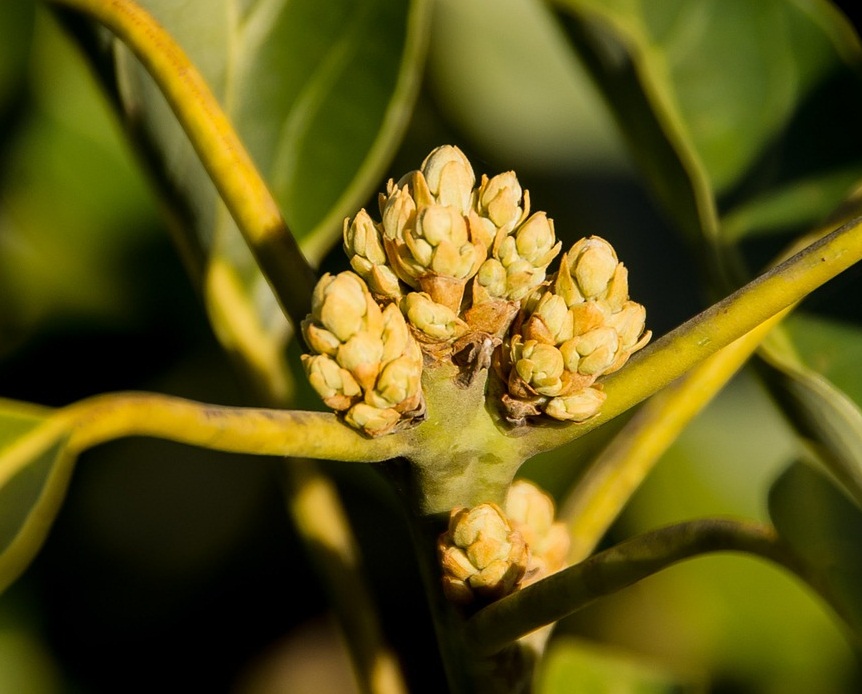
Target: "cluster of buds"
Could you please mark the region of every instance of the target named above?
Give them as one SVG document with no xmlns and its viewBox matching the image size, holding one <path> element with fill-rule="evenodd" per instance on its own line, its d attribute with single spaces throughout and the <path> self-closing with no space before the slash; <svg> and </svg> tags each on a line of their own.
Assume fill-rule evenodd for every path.
<svg viewBox="0 0 862 694">
<path fill-rule="evenodd" d="M 380 307 L 361 278 L 351 272 L 343 272 L 336 276 L 326 274 L 316 286 L 312 300 L 312 311 L 301 326 L 306 343 L 314 354 L 303 356 L 303 363 L 311 384 L 329 407 L 344 414 L 347 423 L 371 436 L 379 436 L 393 431 L 399 424 L 420 419 L 424 413 L 424 401 L 421 389 L 422 353 L 407 327 L 404 317 L 395 305 Z"/>
<path fill-rule="evenodd" d="M 548 267 L 560 251 L 552 220 L 543 212 L 530 213 L 529 197 L 512 171 L 477 180 L 469 161 L 457 147 L 441 146 L 432 151 L 419 168 L 396 182 L 390 180 L 379 198 L 380 222 L 363 210 L 344 221 L 343 243 L 353 271 L 322 279 L 315 293 L 315 305 L 302 330 L 312 354 L 303 361 L 312 384 L 327 404 L 344 414 L 346 422 L 376 437 L 419 419 L 422 411 L 421 376 L 423 357 L 431 364 L 453 359 L 462 369 L 459 382 L 470 384 L 475 374 L 493 363 L 508 392 L 502 396 L 508 422 L 518 425 L 539 414 L 566 421 L 582 421 L 596 414 L 605 397 L 594 380 L 620 367 L 632 352 L 646 344 L 643 307 L 629 300 L 626 271 L 607 242 L 594 237 L 580 241 L 563 258 L 561 271 L 548 278 Z M 337 309 L 323 310 L 327 301 Z"/>
<path fill-rule="evenodd" d="M 511 171 L 489 178 L 483 175 L 478 185 L 471 164 L 458 148 L 444 145 L 432 151 L 419 168 L 396 182 L 390 180 L 379 200 L 381 221 L 376 223 L 364 209 L 344 224 L 344 247 L 354 271 L 365 280 L 379 302 L 397 302 L 426 353 L 440 360 L 452 354 L 453 350 L 489 336 L 498 345 L 519 309 L 521 301 L 544 283 L 548 266 L 560 251 L 552 223 L 544 213 L 529 214 L 529 197 Z"/>
<path fill-rule="evenodd" d="M 632 354 L 648 342 L 652 333 L 645 331 L 645 308 L 628 297 L 628 272 L 608 242 L 596 236 L 579 240 L 563 257 L 560 269 L 550 286 L 533 295 L 498 362 L 498 368 L 507 381 L 508 393 L 504 398 L 509 420 L 514 423 L 542 413 L 562 421 L 583 421 L 597 414 L 606 396 L 595 383 L 598 378 L 619 369 Z"/>
<path fill-rule="evenodd" d="M 526 480 L 519 480 L 510 487 L 504 509 L 493 503 L 483 503 L 469 509 L 461 507 L 452 510 L 447 530 L 438 539 L 438 555 L 441 563 L 443 591 L 449 600 L 462 606 L 487 604 L 564 568 L 569 546 L 569 537 L 564 524 L 554 521 L 554 503 L 548 495 Z"/>
</svg>

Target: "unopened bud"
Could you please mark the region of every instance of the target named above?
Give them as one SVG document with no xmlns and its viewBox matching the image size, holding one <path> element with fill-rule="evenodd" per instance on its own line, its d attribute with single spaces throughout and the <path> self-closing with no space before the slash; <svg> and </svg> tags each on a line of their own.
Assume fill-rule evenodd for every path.
<svg viewBox="0 0 862 694">
<path fill-rule="evenodd" d="M 460 149 L 454 146 L 448 145 L 438 147 L 431 152 L 422 163 L 421 171 L 429 190 L 436 200 L 438 204 L 455 208 L 462 216 L 467 214 L 470 208 L 475 180 L 475 175 L 469 161 Z"/>
<path fill-rule="evenodd" d="M 446 306 L 436 303 L 427 294 L 419 292 L 413 292 L 406 295 L 401 303 L 401 308 L 409 323 L 428 340 L 440 342 L 448 342 L 464 335 L 469 329 L 466 323 L 458 317 L 456 313 Z"/>
<path fill-rule="evenodd" d="M 553 499 L 531 482 L 522 479 L 514 482 L 509 490 L 505 504 L 505 512 L 513 528 L 520 532 L 530 550 L 530 556 L 525 575 L 519 586 L 524 587 L 562 569 L 565 565 L 570 543 L 568 531 L 562 522 L 555 521 L 555 511 Z"/>
<path fill-rule="evenodd" d="M 438 551 L 443 571 L 443 589 L 449 599 L 460 604 L 466 604 L 477 599 L 484 602 L 498 599 L 512 592 L 523 575 L 529 560 L 529 552 L 522 536 L 512 529 L 501 508 L 495 504 L 485 503 L 472 508 L 458 508 L 451 511 L 448 530 L 439 537 Z"/>
<path fill-rule="evenodd" d="M 545 414 L 555 419 L 563 421 L 583 422 L 598 414 L 606 398 L 605 392 L 593 387 L 588 387 L 573 394 L 551 399 L 545 407 Z"/>
</svg>

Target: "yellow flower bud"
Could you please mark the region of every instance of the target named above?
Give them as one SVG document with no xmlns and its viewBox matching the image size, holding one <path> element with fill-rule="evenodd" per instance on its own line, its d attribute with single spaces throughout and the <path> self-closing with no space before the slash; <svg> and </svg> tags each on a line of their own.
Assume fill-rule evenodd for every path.
<svg viewBox="0 0 862 694">
<path fill-rule="evenodd" d="M 383 245 L 381 231 L 363 208 L 351 222 L 347 217 L 344 222 L 343 245 L 353 270 L 366 282 L 373 293 L 381 297 L 398 298 L 402 293 L 399 281 L 393 270 L 387 264 L 388 260 Z"/>
<path fill-rule="evenodd" d="M 401 419 L 401 414 L 393 409 L 381 409 L 365 403 L 357 403 L 345 414 L 345 420 L 349 425 L 361 430 L 370 436 L 381 436 L 391 432 Z"/>
<path fill-rule="evenodd" d="M 327 406 L 339 411 L 348 409 L 362 393 L 361 388 L 349 371 L 339 366 L 334 359 L 326 355 L 303 355 L 302 360 L 309 382 Z"/>
<path fill-rule="evenodd" d="M 516 335 L 512 343 L 512 356 L 515 370 L 519 377 L 538 394 L 549 396 L 554 396 L 562 392 L 564 385 L 562 379 L 564 368 L 563 356 L 555 346 L 530 340 L 522 344 Z"/>
<path fill-rule="evenodd" d="M 569 534 L 564 524 L 555 520 L 555 511 L 553 499 L 531 482 L 522 479 L 513 483 L 508 492 L 504 508 L 508 519 L 513 528 L 521 534 L 530 550 L 530 557 L 524 577 L 519 586 L 524 587 L 565 567 L 570 544 Z"/>
<path fill-rule="evenodd" d="M 525 572 L 529 557 L 529 551 L 520 533 L 513 530 L 500 507 L 490 502 L 470 509 L 458 507 L 451 512 L 448 530 L 439 537 L 438 544 L 438 553 L 443 571 L 443 587 L 448 599 L 463 605 L 478 600 L 485 602 L 495 600 L 512 592 Z"/>
<path fill-rule="evenodd" d="M 406 295 L 401 303 L 401 309 L 410 324 L 425 337 L 433 341 L 446 342 L 454 340 L 466 334 L 469 328 L 465 322 L 458 317 L 456 313 L 446 306 L 434 302 L 429 295 L 421 292 L 413 292 Z"/>
<path fill-rule="evenodd" d="M 593 387 L 588 387 L 573 394 L 551 399 L 545 407 L 545 414 L 561 421 L 567 421 L 582 422 L 598 414 L 606 398 L 605 392 Z"/>
<path fill-rule="evenodd" d="M 493 224 L 495 229 L 507 234 L 519 224 L 529 209 L 529 199 L 521 187 L 514 172 L 510 171 L 495 176 L 490 179 L 483 174 L 477 194 L 477 200 L 476 207 L 479 214 L 489 219 Z"/>
<path fill-rule="evenodd" d="M 470 208 L 475 180 L 475 175 L 469 161 L 460 149 L 454 146 L 447 145 L 435 148 L 423 162 L 420 170 L 427 184 L 428 189 L 440 205 L 451 206 L 463 216 L 467 214 Z"/>
</svg>

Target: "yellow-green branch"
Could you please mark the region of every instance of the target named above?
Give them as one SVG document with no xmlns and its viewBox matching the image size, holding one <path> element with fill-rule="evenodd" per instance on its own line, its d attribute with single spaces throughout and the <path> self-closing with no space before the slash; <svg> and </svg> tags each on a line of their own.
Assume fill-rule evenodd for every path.
<svg viewBox="0 0 862 694">
<path fill-rule="evenodd" d="M 398 434 L 376 439 L 369 439 L 341 422 L 331 413 L 216 406 L 168 396 L 143 393 L 118 393 L 97 396 L 71 405 L 54 415 L 67 422 L 70 430 L 69 448 L 77 452 L 116 438 L 135 436 L 149 436 L 221 451 L 247 453 L 263 455 L 331 459 L 353 462 L 377 462 L 397 456 L 403 443 Z"/>
<path fill-rule="evenodd" d="M 778 538 L 772 528 L 751 522 L 726 519 L 704 519 L 682 523 L 652 531 L 631 539 L 512 594 L 479 611 L 469 621 L 466 628 L 467 641 L 480 655 L 491 656 L 524 635 L 573 613 L 599 598 L 616 592 L 683 560 L 709 553 L 723 551 L 742 552 L 769 560 L 792 571 L 817 589 L 824 597 L 829 598 L 813 577 L 809 576 Z"/>
<path fill-rule="evenodd" d="M 633 407 L 689 371 L 705 359 L 797 302 L 825 283 L 862 259 L 862 218 L 857 218 L 824 237 L 664 336 L 634 356 L 625 367 L 602 381 L 608 398 L 600 414 L 583 424 L 545 429 L 536 433 L 543 451 L 555 448 L 579 437 Z"/>
<path fill-rule="evenodd" d="M 572 540 L 569 558 L 572 563 L 582 561 L 591 553 L 632 495 L 639 487 L 661 456 L 689 423 L 713 398 L 750 357 L 767 334 L 783 319 L 790 309 L 786 309 L 710 357 L 684 377 L 656 395 L 641 408 L 597 458 L 562 507 L 561 516 L 567 519 Z"/>
<path fill-rule="evenodd" d="M 288 229 L 276 202 L 224 112 L 198 71 L 175 41 L 146 11 L 130 0 L 46 0 L 51 4 L 72 8 L 101 23 L 127 45 L 142 63 L 161 89 L 250 247 L 263 273 L 290 319 L 297 327 L 309 309 L 311 292 L 315 283 L 315 275 Z"/>
</svg>

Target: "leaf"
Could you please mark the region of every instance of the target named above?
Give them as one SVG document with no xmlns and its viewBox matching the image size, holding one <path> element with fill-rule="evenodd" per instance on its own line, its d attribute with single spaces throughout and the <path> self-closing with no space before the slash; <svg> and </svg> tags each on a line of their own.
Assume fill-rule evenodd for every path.
<svg viewBox="0 0 862 694">
<path fill-rule="evenodd" d="M 794 463 L 773 484 L 769 497 L 769 512 L 781 538 L 786 542 L 819 586 L 819 590 L 851 628 L 857 637 L 862 637 L 862 521 L 862 511 L 824 477 L 811 467 L 801 463 Z"/>
<path fill-rule="evenodd" d="M 9 586 L 27 567 L 39 550 L 58 511 L 66 491 L 73 464 L 73 457 L 67 454 L 65 446 L 69 433 L 68 421 L 51 416 L 51 411 L 34 408 L 10 401 L 0 399 L 0 592 Z"/>
<path fill-rule="evenodd" d="M 312 261 L 317 262 L 340 235 L 343 218 L 356 212 L 378 184 L 404 131 L 416 94 L 423 63 L 429 2 L 392 3 L 381 0 L 318 2 L 311 0 L 238 2 L 234 0 L 194 0 L 178 3 L 167 0 L 144 0 L 141 4 L 159 20 L 196 65 L 225 110 L 275 196 L 289 226 Z M 229 350 L 240 355 L 261 379 L 282 382 L 287 378 L 282 352 L 290 331 L 271 292 L 198 159 L 155 84 L 128 51 L 116 44 L 109 59 L 116 71 L 120 105 L 136 141 L 147 143 L 154 152 L 155 169 L 166 183 L 165 194 L 177 206 L 181 217 L 180 242 L 202 287 L 217 334 Z M 283 385 L 269 383 L 269 390 L 283 396 Z"/>
<path fill-rule="evenodd" d="M 694 683 L 682 684 L 681 680 L 670 673 L 656 666 L 613 650 L 596 646 L 571 638 L 559 638 L 552 641 L 548 653 L 543 660 L 538 680 L 537 694 L 563 694 L 571 692 L 586 694 L 603 694 L 613 692 L 624 692 L 628 694 L 681 694 L 707 691 L 705 687 Z"/>
<path fill-rule="evenodd" d="M 837 483 L 862 507 L 862 384 L 859 379 L 858 360 L 862 355 L 862 335 L 857 329 L 812 317 L 797 316 L 791 322 L 792 330 L 777 329 L 762 345 L 761 355 L 771 369 L 766 379 L 798 431 L 812 448 Z M 837 378 L 841 386 L 847 387 L 850 393 L 844 392 L 826 376 Z M 801 346 L 802 354 L 796 353 Z"/>
<path fill-rule="evenodd" d="M 741 198 L 770 189 L 799 185 L 796 181 L 824 177 L 822 194 L 835 196 L 823 206 L 830 210 L 847 192 L 829 190 L 835 171 L 852 165 L 858 176 L 862 141 L 855 135 L 846 138 L 843 123 L 851 133 L 862 109 L 859 76 L 846 65 L 859 56 L 859 42 L 846 20 L 827 2 L 717 0 L 646 2 L 635 0 L 561 0 L 573 18 L 573 40 L 596 75 L 635 154 L 660 199 L 680 227 L 694 239 L 701 233 L 716 234 L 715 196 L 730 192 L 748 178 L 757 181 Z M 826 108 L 839 93 L 841 108 Z"/>
</svg>

